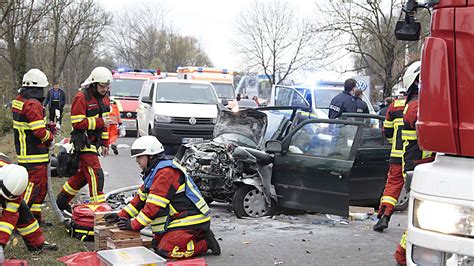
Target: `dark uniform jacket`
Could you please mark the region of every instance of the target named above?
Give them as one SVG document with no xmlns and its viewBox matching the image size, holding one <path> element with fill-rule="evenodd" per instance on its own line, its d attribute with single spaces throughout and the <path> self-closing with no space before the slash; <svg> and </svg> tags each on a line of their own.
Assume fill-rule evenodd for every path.
<svg viewBox="0 0 474 266">
<path fill-rule="evenodd" d="M 339 117 L 344 113 L 353 113 L 357 112 L 357 106 L 355 102 L 354 97 L 349 93 L 345 91 L 344 91 L 333 98 L 329 106 L 329 112 L 328 116 L 330 119 L 334 119 Z"/>
</svg>

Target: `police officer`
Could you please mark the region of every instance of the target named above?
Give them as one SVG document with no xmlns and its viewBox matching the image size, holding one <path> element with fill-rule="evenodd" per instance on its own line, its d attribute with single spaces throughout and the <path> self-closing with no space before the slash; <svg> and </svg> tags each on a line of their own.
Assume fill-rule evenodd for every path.
<svg viewBox="0 0 474 266">
<path fill-rule="evenodd" d="M 355 91 L 355 95 L 354 97 L 357 108 L 357 113 L 369 113 L 369 109 L 367 103 L 363 101 L 362 97 L 363 93 L 361 89 L 356 89 Z"/>
<path fill-rule="evenodd" d="M 339 94 L 333 98 L 329 106 L 329 113 L 328 117 L 331 119 L 335 119 L 339 117 L 344 113 L 353 113 L 357 112 L 357 106 L 354 98 L 356 87 L 356 83 L 357 83 L 355 79 L 347 79 L 344 83 L 344 91 Z"/>
</svg>

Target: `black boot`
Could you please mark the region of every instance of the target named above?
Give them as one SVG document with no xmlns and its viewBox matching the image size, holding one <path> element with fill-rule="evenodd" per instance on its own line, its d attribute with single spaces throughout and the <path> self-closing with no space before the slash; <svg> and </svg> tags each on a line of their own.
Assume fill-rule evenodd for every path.
<svg viewBox="0 0 474 266">
<path fill-rule="evenodd" d="M 28 244 L 26 244 L 28 250 L 31 251 L 55 251 L 59 249 L 55 243 L 49 243 L 45 241 L 42 245 L 38 247 L 34 247 Z"/>
<path fill-rule="evenodd" d="M 111 147 L 115 155 L 118 155 L 118 150 L 116 145 L 114 144 L 112 144 Z"/>
<path fill-rule="evenodd" d="M 56 201 L 56 203 L 58 207 L 61 211 L 66 211 L 70 213 L 72 213 L 71 207 L 69 203 L 68 205 L 68 200 L 69 196 L 63 192 L 61 191 L 58 195 Z"/>
<path fill-rule="evenodd" d="M 209 229 L 205 234 L 205 240 L 209 249 L 211 249 L 213 255 L 219 255 L 221 254 L 221 250 L 219 244 L 212 231 Z"/>
<path fill-rule="evenodd" d="M 388 228 L 388 225 L 390 220 L 390 216 L 383 215 L 373 227 L 373 230 L 379 232 L 383 232 L 384 229 Z"/>
</svg>

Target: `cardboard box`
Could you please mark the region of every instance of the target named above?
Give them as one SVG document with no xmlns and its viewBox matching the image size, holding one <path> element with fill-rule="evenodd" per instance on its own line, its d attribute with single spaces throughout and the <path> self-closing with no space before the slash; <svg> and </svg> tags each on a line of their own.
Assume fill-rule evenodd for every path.
<svg viewBox="0 0 474 266">
<path fill-rule="evenodd" d="M 113 239 L 109 237 L 108 239 L 107 237 L 107 244 L 106 244 L 108 249 L 117 249 L 131 247 L 135 247 L 142 246 L 142 241 L 141 237 L 137 238 L 129 239 Z"/>
</svg>

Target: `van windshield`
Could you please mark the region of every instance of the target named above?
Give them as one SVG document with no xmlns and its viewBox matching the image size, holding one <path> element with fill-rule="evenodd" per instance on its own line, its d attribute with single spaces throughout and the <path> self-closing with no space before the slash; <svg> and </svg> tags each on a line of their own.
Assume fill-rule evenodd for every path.
<svg viewBox="0 0 474 266">
<path fill-rule="evenodd" d="M 233 85 L 231 84 L 225 83 L 221 83 L 211 82 L 214 87 L 219 98 L 226 99 L 233 99 L 235 98 Z"/>
<path fill-rule="evenodd" d="M 315 91 L 314 89 L 315 95 L 315 102 L 316 108 L 321 109 L 328 109 L 332 99 L 340 93 L 343 91 L 340 89 L 322 89 L 320 90 L 316 89 Z"/>
<path fill-rule="evenodd" d="M 211 86 L 204 84 L 182 83 L 159 83 L 157 87 L 156 102 L 186 103 L 201 104 L 217 104 L 218 100 L 215 93 L 213 88 Z"/>
<path fill-rule="evenodd" d="M 145 80 L 139 79 L 113 79 L 112 83 L 111 84 L 111 96 L 118 96 L 139 97 L 142 87 L 143 84 Z"/>
</svg>

